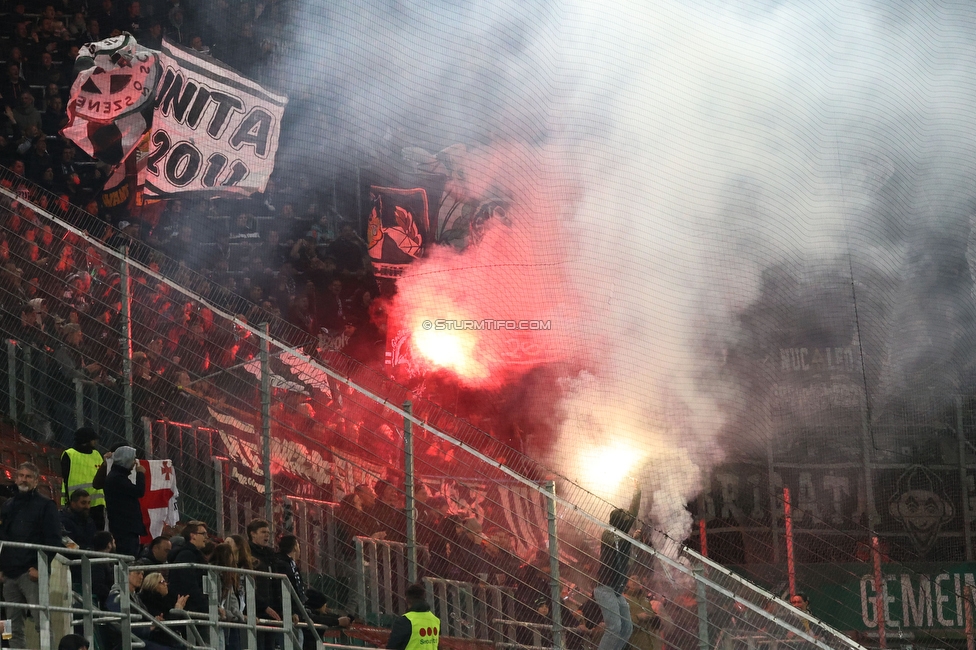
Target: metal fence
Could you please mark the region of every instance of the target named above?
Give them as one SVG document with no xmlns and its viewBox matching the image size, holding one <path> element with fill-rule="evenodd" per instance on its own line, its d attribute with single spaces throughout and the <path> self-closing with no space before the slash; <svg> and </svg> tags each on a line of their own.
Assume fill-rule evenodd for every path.
<svg viewBox="0 0 976 650">
<path fill-rule="evenodd" d="M 146 645 L 133 631 L 152 627 L 160 629 L 173 641 L 191 650 L 212 649 L 222 645 L 218 639 L 226 630 L 242 629 L 242 647 L 252 650 L 257 649 L 257 635 L 263 633 L 280 634 L 283 647 L 288 650 L 302 647 L 300 632 L 312 636 L 320 650 L 324 647 L 319 630 L 300 601 L 286 575 L 187 563 L 166 565 L 167 572 L 185 569 L 203 570 L 203 590 L 208 600 L 208 612 L 173 611 L 179 619 L 157 620 L 133 599 L 129 589 L 128 575 L 132 572 L 143 573 L 147 567 L 132 564 L 133 557 L 114 554 L 9 542 L 5 542 L 4 547 L 26 549 L 37 552 L 39 599 L 36 604 L 0 600 L 3 608 L 29 610 L 36 621 L 37 642 L 39 650 L 50 650 L 56 645 L 55 634 L 66 634 L 76 626 L 81 628 L 86 639 L 94 639 L 97 631 L 109 626 L 118 631 L 123 650 Z M 232 572 L 242 577 L 247 610 L 245 624 L 221 619 L 218 604 L 221 596 L 219 575 Z M 106 609 L 93 597 L 92 566 L 98 564 L 111 565 L 117 585 L 121 585 L 117 612 Z M 281 622 L 259 618 L 255 614 L 255 579 L 269 580 L 280 590 L 283 613 Z M 77 567 L 80 580 L 72 584 L 70 579 L 59 579 L 55 574 L 67 575 L 69 567 Z M 51 587 L 56 580 L 59 585 L 56 590 Z M 292 614 L 300 621 L 295 624 Z"/>
<path fill-rule="evenodd" d="M 185 513 L 228 533 L 241 531 L 246 520 L 265 517 L 279 533 L 296 531 L 306 551 L 303 569 L 314 569 L 359 602 L 363 615 L 387 615 L 398 606 L 398 585 L 429 574 L 432 591 L 447 608 L 447 626 L 464 637 L 512 635 L 491 627 L 495 597 L 478 589 L 512 589 L 520 608 L 542 597 L 548 604 L 547 620 L 516 613 L 524 624 L 552 625 L 551 644 L 563 647 L 562 592 L 573 574 L 577 593 L 587 599 L 599 561 L 601 535 L 611 534 L 636 546 L 634 569 L 643 589 L 665 594 L 675 634 L 668 644 L 688 650 L 714 639 L 741 605 L 749 632 L 774 638 L 781 629 L 826 650 L 856 645 L 748 582 L 736 579 L 681 546 L 681 540 L 637 538 L 606 524 L 610 504 L 483 431 L 318 340 L 230 295 L 177 261 L 130 241 L 128 254 L 102 242 L 103 224 L 5 171 L 0 171 L 0 233 L 17 256 L 5 269 L 0 313 L 9 338 L 6 388 L 12 416 L 36 435 L 44 435 L 42 399 L 50 404 L 52 433 L 63 438 L 81 421 L 94 425 L 105 437 L 145 447 L 142 452 L 174 460 Z M 47 236 L 49 227 L 59 242 L 46 263 L 35 260 L 34 238 Z M 361 542 L 381 528 L 404 535 L 404 547 Z M 479 557 L 486 536 L 496 535 L 497 560 Z M 824 631 L 818 638 L 790 623 L 794 616 Z M 26 363 L 21 348 L 45 349 L 47 373 L 31 351 Z M 52 303 L 53 315 L 34 311 L 35 294 Z M 387 515 L 367 521 L 363 514 L 383 504 Z M 342 548 L 353 548 L 353 566 L 341 566 Z M 480 575 L 501 576 L 503 584 L 480 585 Z M 428 545 L 429 560 L 415 555 L 421 545 Z M 374 506 L 361 503 L 378 496 L 385 500 Z M 82 265 L 92 285 L 79 275 Z"/>
</svg>

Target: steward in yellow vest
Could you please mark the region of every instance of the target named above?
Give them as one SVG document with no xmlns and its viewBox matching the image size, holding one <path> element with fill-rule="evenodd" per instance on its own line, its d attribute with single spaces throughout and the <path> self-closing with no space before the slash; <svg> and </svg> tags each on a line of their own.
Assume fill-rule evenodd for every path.
<svg viewBox="0 0 976 650">
<path fill-rule="evenodd" d="M 90 515 L 98 530 L 104 530 L 104 519 L 105 503 L 103 490 L 93 488 L 93 478 L 104 461 L 101 455 L 94 447 L 98 440 L 98 436 L 92 428 L 84 427 L 75 432 L 75 444 L 63 452 L 61 459 L 61 473 L 63 481 L 62 504 L 67 503 L 69 497 L 75 490 L 82 489 L 87 491 L 91 497 L 91 504 Z"/>
<path fill-rule="evenodd" d="M 426 601 L 426 590 L 422 584 L 411 584 L 406 591 L 408 612 L 394 621 L 386 648 L 390 650 L 437 650 L 440 636 L 440 620 L 431 612 L 430 607 Z"/>
</svg>

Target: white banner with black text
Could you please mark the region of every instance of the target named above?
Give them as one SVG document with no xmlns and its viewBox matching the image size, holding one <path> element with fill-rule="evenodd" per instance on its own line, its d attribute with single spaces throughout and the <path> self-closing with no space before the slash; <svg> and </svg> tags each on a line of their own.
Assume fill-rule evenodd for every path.
<svg viewBox="0 0 976 650">
<path fill-rule="evenodd" d="M 282 116 L 288 98 L 269 92 L 213 58 L 164 40 L 160 56 L 161 70 L 147 162 L 146 196 L 163 197 L 191 192 L 199 194 L 250 194 L 263 191 L 274 168 Z"/>
</svg>

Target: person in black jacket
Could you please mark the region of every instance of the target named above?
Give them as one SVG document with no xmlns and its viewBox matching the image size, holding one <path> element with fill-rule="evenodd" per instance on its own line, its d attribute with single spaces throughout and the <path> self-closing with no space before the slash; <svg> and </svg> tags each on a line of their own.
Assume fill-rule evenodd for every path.
<svg viewBox="0 0 976 650">
<path fill-rule="evenodd" d="M 270 525 L 266 520 L 251 520 L 246 528 L 249 544 L 250 553 L 255 562 L 254 570 L 270 572 L 274 559 L 274 549 L 270 546 L 271 534 Z M 273 608 L 272 586 L 272 579 L 255 577 L 255 600 L 257 617 L 281 621 L 280 613 Z M 279 635 L 275 633 L 258 633 L 258 647 L 264 649 L 273 649 Z"/>
<path fill-rule="evenodd" d="M 92 591 L 96 601 L 100 607 L 104 607 L 114 584 L 114 568 L 112 564 L 106 563 L 93 563 L 91 567 L 92 583 Z M 98 531 L 93 538 L 93 550 L 98 552 L 115 553 L 116 549 L 115 541 L 111 533 L 107 531 Z"/>
<path fill-rule="evenodd" d="M 305 607 L 314 624 L 323 626 L 345 628 L 351 624 L 352 618 L 347 615 L 330 612 L 328 606 L 328 600 L 325 594 L 315 589 L 308 589 Z M 306 632 L 303 643 L 303 650 L 315 650 L 315 636 Z"/>
<path fill-rule="evenodd" d="M 300 572 L 297 562 L 300 557 L 301 550 L 300 543 L 295 535 L 285 535 L 279 541 L 279 547 L 272 563 L 272 572 L 286 575 L 294 588 L 299 602 L 304 603 L 306 599 L 306 593 L 305 584 Z M 273 589 L 272 591 L 279 596 L 273 599 L 275 603 L 274 608 L 280 613 L 282 609 L 280 601 L 280 589 Z M 292 611 L 297 612 L 297 605 L 293 604 Z"/>
<path fill-rule="evenodd" d="M 128 446 L 122 446 L 113 453 L 113 466 L 106 476 L 104 489 L 109 528 L 115 539 L 118 553 L 138 557 L 140 550 L 140 537 L 146 533 L 139 501 L 144 496 L 146 487 L 145 467 L 136 461 L 136 450 Z M 136 469 L 136 480 L 135 484 L 128 478 L 134 465 Z"/>
<path fill-rule="evenodd" d="M 91 498 L 87 490 L 83 489 L 76 489 L 71 493 L 68 505 L 60 511 L 60 520 L 64 536 L 71 540 L 78 548 L 85 550 L 92 550 L 94 538 L 97 531 L 95 523 L 89 514 Z M 69 568 L 73 583 L 77 586 L 82 582 L 82 571 L 80 565 L 74 565 Z"/>
<path fill-rule="evenodd" d="M 206 613 L 209 607 L 208 600 L 203 590 L 204 569 L 171 569 L 169 573 L 169 587 L 175 594 L 188 596 L 185 610 Z M 184 528 L 183 534 L 189 542 L 175 550 L 170 557 L 170 564 L 184 563 L 207 564 L 202 551 L 208 540 L 207 525 L 199 521 L 191 521 Z"/>
<path fill-rule="evenodd" d="M 593 591 L 594 599 L 600 607 L 606 627 L 599 645 L 599 650 L 623 650 L 633 630 L 633 624 L 628 603 L 622 594 L 629 575 L 631 542 L 620 536 L 617 532 L 629 535 L 636 521 L 641 499 L 641 492 L 635 479 L 633 481 L 635 491 L 629 510 L 615 509 L 610 513 L 609 522 L 612 529 L 605 530 L 601 538 L 600 564 L 597 579 L 597 585 Z"/>
<path fill-rule="evenodd" d="M 76 489 L 71 493 L 69 503 L 60 513 L 60 519 L 64 534 L 74 542 L 80 549 L 91 550 L 94 536 L 97 531 L 96 525 L 90 514 L 91 497 L 86 489 Z"/>
<path fill-rule="evenodd" d="M 39 494 L 36 490 L 39 478 L 39 470 L 35 464 L 25 462 L 18 467 L 15 480 L 17 493 L 0 506 L 0 540 L 7 542 L 31 543 L 59 547 L 63 546 L 61 539 L 61 526 L 57 507 L 54 502 Z M 0 568 L 3 580 L 3 598 L 6 602 L 39 604 L 37 552 L 31 549 L 4 546 L 0 552 Z M 8 611 L 12 624 L 11 647 L 26 648 L 25 633 L 25 610 L 11 607 Z"/>
</svg>

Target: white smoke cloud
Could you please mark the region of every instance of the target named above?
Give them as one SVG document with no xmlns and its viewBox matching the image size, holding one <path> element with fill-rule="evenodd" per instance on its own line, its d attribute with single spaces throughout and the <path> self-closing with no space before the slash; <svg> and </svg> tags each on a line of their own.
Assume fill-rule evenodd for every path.
<svg viewBox="0 0 976 650">
<path fill-rule="evenodd" d="M 576 321 L 567 355 L 590 360 L 588 378 L 574 380 L 562 407 L 566 420 L 550 461 L 579 482 L 623 506 L 625 488 L 597 484 L 587 470 L 593 452 L 624 439 L 641 463 L 642 479 L 654 495 L 651 516 L 669 535 L 684 536 L 691 520 L 680 506 L 701 488 L 701 476 L 723 455 L 717 436 L 730 421 L 758 405 L 740 403 L 740 388 L 723 376 L 724 352 L 740 333 L 736 314 L 759 299 L 763 271 L 777 264 L 796 270 L 853 256 L 854 269 L 881 268 L 887 277 L 911 276 L 919 256 L 944 254 L 946 239 L 957 241 L 962 266 L 975 185 L 976 50 L 972 36 L 976 10 L 967 3 L 790 2 L 689 3 L 671 0 L 652 3 L 573 0 L 528 5 L 500 0 L 472 5 L 406 2 L 340 3 L 324 24 L 296 31 L 305 66 L 293 62 L 297 85 L 310 90 L 321 110 L 297 128 L 310 152 L 335 157 L 396 151 L 396 145 L 418 145 L 433 150 L 460 141 L 501 147 L 512 140 L 535 148 L 547 168 L 530 170 L 555 213 L 544 215 L 560 254 Z M 954 348 L 940 348 L 947 331 L 935 316 L 905 307 L 875 335 L 897 352 L 884 372 L 907 375 L 922 356 L 951 359 Z M 908 281 L 891 299 L 902 305 L 922 302 L 933 287 Z M 518 238 L 533 230 L 514 225 L 511 246 L 539 245 Z M 943 296 L 954 308 L 970 287 Z M 911 333 L 910 347 L 898 347 L 899 332 Z"/>
</svg>

